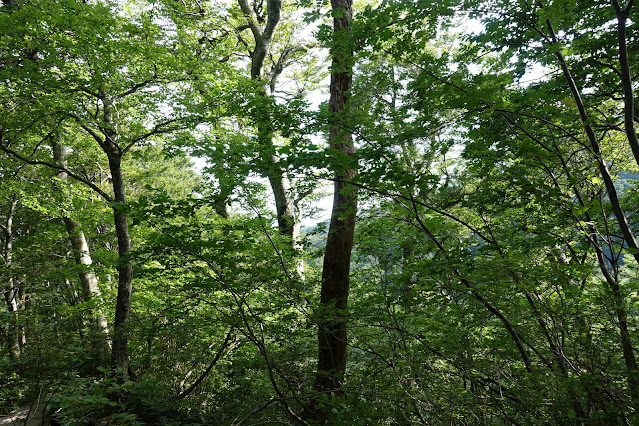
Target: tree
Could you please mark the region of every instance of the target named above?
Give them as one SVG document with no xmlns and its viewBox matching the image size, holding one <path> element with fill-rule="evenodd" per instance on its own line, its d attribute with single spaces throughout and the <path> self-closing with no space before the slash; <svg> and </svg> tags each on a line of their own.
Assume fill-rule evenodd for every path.
<svg viewBox="0 0 639 426">
<path fill-rule="evenodd" d="M 531 376 L 537 368 L 535 356 L 548 368 L 558 368 L 557 381 L 578 388 L 566 366 L 571 364 L 556 353 L 565 353 L 565 342 L 553 340 L 550 330 L 556 318 L 548 306 L 549 301 L 527 287 L 527 274 L 506 265 L 525 265 L 525 252 L 531 257 L 533 248 L 546 246 L 550 252 L 562 251 L 566 256 L 557 260 L 578 268 L 595 264 L 603 273 L 591 283 L 597 285 L 603 280 L 618 300 L 602 302 L 600 309 L 615 313 L 619 325 L 628 319 L 618 281 L 621 255 L 624 243 L 611 228 L 607 211 L 612 211 L 623 232 L 625 218 L 614 212 L 624 203 L 616 194 L 614 171 L 601 171 L 601 158 L 615 158 L 614 167 L 623 170 L 629 165 L 622 160 L 629 152 L 614 143 L 606 124 L 615 113 L 610 94 L 590 80 L 592 97 L 607 97 L 594 112 L 603 118 L 593 128 L 599 128 L 598 147 L 592 144 L 593 137 L 579 131 L 584 122 L 566 107 L 579 105 L 580 101 L 568 102 L 558 87 L 557 80 L 543 81 L 526 88 L 517 84 L 526 66 L 512 67 L 512 57 L 551 63 L 562 55 L 550 36 L 546 41 L 552 46 L 544 54 L 534 42 L 524 41 L 527 36 L 539 41 L 545 30 L 535 26 L 534 10 L 529 8 L 526 16 L 515 14 L 510 4 L 505 15 L 484 14 L 488 31 L 466 46 L 468 56 L 443 53 L 435 43 L 446 43 L 446 38 L 442 38 L 418 54 L 420 44 L 401 43 L 403 34 L 414 36 L 412 25 L 406 25 L 385 52 L 414 73 L 404 76 L 409 93 L 399 103 L 411 124 L 397 124 L 404 132 L 392 135 L 393 141 L 383 140 L 376 135 L 392 133 L 378 126 L 373 140 L 382 148 L 371 149 L 371 159 L 382 158 L 383 166 L 372 162 L 369 187 L 405 206 L 407 214 L 435 246 L 464 290 L 499 321 Z M 475 263 L 496 268 L 504 262 L 506 278 L 493 278 L 490 282 L 501 283 L 512 280 L 511 298 L 504 302 L 482 288 L 487 274 L 474 275 L 475 267 L 455 267 L 465 255 Z M 438 166 L 428 152 L 447 154 L 446 140 L 450 144 L 461 141 L 465 146 L 463 166 L 470 172 L 451 176 L 448 161 Z M 568 400 L 575 416 L 587 419 L 604 406 L 603 397 L 579 390 L 589 395 Z M 626 364 L 629 395 L 633 398 L 633 362 L 628 355 L 631 344 L 622 324 L 618 329 L 622 345 L 617 360 Z M 433 216 L 459 223 L 466 231 L 466 249 L 450 241 L 451 236 Z M 597 49 L 612 39 L 602 35 L 596 43 L 591 41 L 583 55 L 572 57 L 581 61 L 583 76 L 594 71 L 590 64 Z M 509 306 L 523 307 L 514 297 L 519 294 L 537 323 L 521 328 L 524 321 Z M 588 236 L 582 243 L 593 247 L 586 258 L 581 258 L 570 243 L 577 231 Z M 418 143 L 410 161 L 406 161 L 397 145 L 406 138 Z M 545 200 L 564 213 L 552 219 L 556 213 L 543 209 L 535 210 L 535 200 Z M 555 14 L 538 11 L 544 24 L 548 15 L 571 22 L 574 15 Z M 537 330 L 543 338 L 540 344 L 521 330 Z M 542 221 L 529 223 L 519 213 L 511 216 L 519 209 Z M 508 233 L 496 230 L 508 228 L 503 221 L 513 216 L 514 224 Z M 479 256 L 493 250 L 498 264 Z M 583 15 L 595 20 L 606 19 L 591 10 Z M 469 216 L 460 213 L 456 205 L 476 211 Z M 572 226 L 560 225 L 567 213 L 574 221 Z M 461 59 L 453 70 L 446 66 L 448 60 Z M 505 36 L 514 38 L 505 46 L 498 41 Z M 388 173 L 388 179 L 380 186 L 380 173 Z M 577 320 L 581 324 L 593 321 L 586 315 Z M 559 231 L 547 229 L 547 223 L 556 223 Z M 480 71 L 474 71 L 467 63 L 478 63 Z M 559 59 L 559 72 L 565 75 L 565 68 Z M 547 345 L 548 354 L 544 354 L 539 345 Z M 448 135 L 440 135 L 441 128 L 448 128 Z M 491 211 L 501 203 L 505 210 Z M 601 193 L 603 185 L 611 203 Z M 433 168 L 441 170 L 439 177 L 432 173 Z M 397 123 L 390 114 L 390 128 Z M 549 392 L 543 383 L 539 392 Z M 503 48 L 507 51 L 502 58 L 498 52 Z M 589 20 L 589 28 L 600 28 Z M 381 69 L 376 78 L 385 78 Z M 516 235 L 524 238 L 513 244 Z M 473 240 L 483 241 L 478 248 Z M 390 21 L 394 9 L 389 6 Z M 576 373 L 583 380 L 588 375 Z M 447 124 L 447 116 L 455 119 Z M 475 179 L 482 184 L 474 187 Z"/>
<path fill-rule="evenodd" d="M 309 50 L 313 45 L 302 40 L 299 18 L 300 11 L 292 7 L 284 8 L 280 0 L 267 1 L 265 8 L 262 2 L 250 2 L 246 0 L 238 0 L 240 11 L 237 18 L 228 23 L 236 27 L 229 30 L 235 33 L 242 50 L 248 51 L 250 82 L 240 85 L 241 97 L 246 103 L 232 105 L 238 100 L 230 100 L 229 113 L 237 115 L 237 119 L 248 118 L 255 129 L 256 144 L 253 148 L 259 153 L 251 167 L 268 178 L 274 198 L 279 229 L 295 250 L 300 248 L 300 235 L 301 217 L 300 202 L 310 191 L 306 188 L 298 188 L 296 179 L 291 179 L 289 167 L 290 147 L 283 149 L 277 141 L 278 137 L 290 138 L 291 130 L 294 126 L 291 119 L 285 116 L 287 108 L 296 112 L 295 102 L 303 95 L 302 87 L 312 86 L 318 76 L 307 76 L 308 81 L 298 82 L 298 92 L 285 99 L 283 104 L 276 99 L 281 77 L 298 63 L 311 64 Z M 226 171 L 219 172 L 220 192 L 220 203 L 227 204 L 233 188 Z M 297 271 L 303 277 L 303 265 L 298 261 Z M 246 31 L 252 35 L 247 41 Z M 280 92 L 290 90 L 284 87 Z M 238 56 L 247 54 L 240 51 Z M 231 153 L 238 148 L 230 148 Z M 237 81 L 243 82 L 240 76 Z M 240 62 L 237 66 L 245 66 Z"/>
<path fill-rule="evenodd" d="M 594 2 L 586 4 L 571 4 L 562 10 L 558 4 L 542 5 L 510 12 L 509 23 L 519 25 L 523 23 L 528 27 L 525 33 L 515 37 L 522 47 L 517 49 L 522 57 L 530 57 L 532 39 L 542 43 L 543 50 L 533 58 L 554 68 L 562 78 L 578 117 L 574 117 L 583 127 L 591 157 L 604 184 L 610 207 L 625 245 L 638 262 L 639 257 L 636 253 L 636 239 L 614 182 L 614 176 L 606 160 L 606 154 L 601 145 L 610 129 L 605 123 L 610 120 L 596 108 L 588 106 L 588 98 L 595 99 L 607 91 L 598 81 L 610 78 L 609 70 L 617 68 L 623 101 L 620 109 L 625 128 L 623 132 L 630 148 L 635 152 L 636 138 L 633 120 L 632 86 L 625 39 L 625 22 L 633 7 L 632 1 L 622 9 L 617 2 L 613 2 L 613 8 L 602 9 L 600 5 Z M 632 341 L 628 329 L 626 303 L 617 278 L 615 262 L 606 262 L 595 227 L 591 226 L 588 232 L 590 236 L 589 242 L 597 252 L 598 264 L 604 277 L 614 296 L 614 302 L 619 328 L 620 342 L 626 366 L 629 391 L 635 410 L 639 409 L 639 379 Z M 591 40 L 599 36 L 598 42 L 583 46 L 578 43 L 570 43 L 569 36 L 581 30 L 583 24 L 575 21 L 573 14 L 576 10 L 588 17 L 588 23 Z M 596 51 L 599 45 L 606 44 L 611 48 L 618 40 L 618 67 L 610 65 L 603 69 L 593 69 L 591 64 L 595 63 L 601 68 L 600 53 Z M 616 35 L 610 31 L 601 33 L 596 24 L 606 17 L 613 11 L 618 21 Z M 581 196 L 579 187 L 575 186 L 574 191 L 581 208 L 589 209 Z M 575 73 L 566 56 L 570 55 L 583 67 Z M 583 89 L 589 86 L 594 90 L 592 96 L 585 95 Z M 585 72 L 591 71 L 595 77 L 588 81 Z M 563 30 L 565 35 L 559 37 L 555 25 Z M 491 34 L 495 24 L 491 23 L 486 34 Z M 615 94 L 607 93 L 608 99 L 612 99 Z M 583 80 L 580 88 L 580 76 Z M 613 108 L 612 115 L 617 115 Z"/>
<path fill-rule="evenodd" d="M 329 139 L 331 147 L 335 152 L 336 161 L 333 206 L 327 238 L 322 271 L 321 303 L 318 318 L 318 335 L 319 349 L 317 374 L 315 380 L 315 387 L 318 392 L 339 392 L 343 383 L 346 366 L 347 345 L 346 326 L 350 263 L 357 208 L 357 189 L 350 183 L 357 173 L 356 165 L 353 161 L 354 149 L 352 137 L 348 129 L 348 100 L 352 82 L 353 55 L 349 37 L 352 14 L 352 2 L 348 0 L 333 0 L 331 4 L 333 19 L 333 37 L 331 49 L 332 64 L 329 109 L 331 116 Z"/>
</svg>

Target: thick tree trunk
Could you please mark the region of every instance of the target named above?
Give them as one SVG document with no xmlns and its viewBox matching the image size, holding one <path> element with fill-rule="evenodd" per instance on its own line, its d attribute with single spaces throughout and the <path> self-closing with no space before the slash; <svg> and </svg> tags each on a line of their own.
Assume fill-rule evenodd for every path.
<svg viewBox="0 0 639 426">
<path fill-rule="evenodd" d="M 109 163 L 114 193 L 114 203 L 113 207 L 115 230 L 118 243 L 118 287 L 113 334 L 112 357 L 112 368 L 121 370 L 121 374 L 127 377 L 128 371 L 128 334 L 127 327 L 130 315 L 133 272 L 132 263 L 129 257 L 131 249 L 131 244 L 128 226 L 128 217 L 124 208 L 126 200 L 124 180 L 122 176 L 121 157 L 117 156 L 109 156 Z"/>
<path fill-rule="evenodd" d="M 349 274 L 357 205 L 357 188 L 348 183 L 357 173 L 356 169 L 336 169 L 333 206 L 323 265 L 321 296 L 321 304 L 318 321 L 319 328 L 318 337 L 319 348 L 318 369 L 315 381 L 315 389 L 320 392 L 338 392 L 342 387 L 346 365 L 347 352 L 346 313 L 349 290 Z M 352 137 L 344 125 L 347 114 L 348 93 L 352 84 L 352 49 L 346 39 L 350 30 L 350 21 L 352 14 L 352 0 L 331 0 L 333 11 L 344 10 L 334 14 L 334 44 L 331 49 L 332 63 L 329 108 L 332 118 L 329 137 L 331 147 L 348 156 L 352 156 L 354 152 Z"/>
<path fill-rule="evenodd" d="M 82 286 L 83 298 L 84 302 L 101 301 L 101 292 L 98 285 L 98 277 L 92 270 L 92 260 L 88 244 L 80 223 L 64 215 L 63 219 L 71 244 L 74 256 L 75 263 L 81 268 L 78 273 L 79 279 Z M 105 349 L 110 350 L 108 325 L 103 313 L 99 306 L 96 306 L 92 314 L 92 319 L 93 325 L 97 332 L 103 336 L 105 344 Z M 54 161 L 61 166 L 66 167 L 66 147 L 59 144 L 55 141 L 52 141 Z M 68 179 L 67 173 L 63 171 L 58 171 L 57 176 L 62 182 L 67 183 Z"/>
</svg>

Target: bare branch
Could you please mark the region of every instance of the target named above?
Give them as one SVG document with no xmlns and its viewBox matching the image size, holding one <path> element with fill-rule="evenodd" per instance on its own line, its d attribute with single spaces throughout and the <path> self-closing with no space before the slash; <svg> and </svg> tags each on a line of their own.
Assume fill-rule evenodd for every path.
<svg viewBox="0 0 639 426">
<path fill-rule="evenodd" d="M 288 64 L 287 62 L 290 57 L 299 52 L 307 52 L 311 48 L 318 45 L 315 43 L 309 43 L 309 44 L 297 46 L 284 50 L 274 65 L 271 73 L 268 80 L 271 86 L 274 86 L 276 81 L 277 77 L 281 74 Z"/>
</svg>

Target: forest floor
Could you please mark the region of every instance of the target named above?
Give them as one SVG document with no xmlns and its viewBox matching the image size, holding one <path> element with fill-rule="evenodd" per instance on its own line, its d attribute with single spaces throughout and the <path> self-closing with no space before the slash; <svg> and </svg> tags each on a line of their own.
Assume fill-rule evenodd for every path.
<svg viewBox="0 0 639 426">
<path fill-rule="evenodd" d="M 41 401 L 39 402 L 35 402 L 30 406 L 26 406 L 13 413 L 8 415 L 0 416 L 0 426 L 49 426 L 50 422 L 48 416 L 45 415 L 46 402 Z"/>
</svg>

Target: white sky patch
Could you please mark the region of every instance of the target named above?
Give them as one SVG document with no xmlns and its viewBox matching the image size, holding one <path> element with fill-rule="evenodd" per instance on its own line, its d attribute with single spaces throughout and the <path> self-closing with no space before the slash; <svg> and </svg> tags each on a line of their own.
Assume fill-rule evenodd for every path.
<svg viewBox="0 0 639 426">
<path fill-rule="evenodd" d="M 484 30 L 484 26 L 479 19 L 470 18 L 472 19 L 465 19 L 461 21 L 458 28 L 463 34 L 474 35 L 478 35 Z"/>
<path fill-rule="evenodd" d="M 552 70 L 550 68 L 539 63 L 534 63 L 531 67 L 527 68 L 526 71 L 518 83 L 524 87 L 547 79 L 550 74 L 552 74 Z"/>
</svg>

